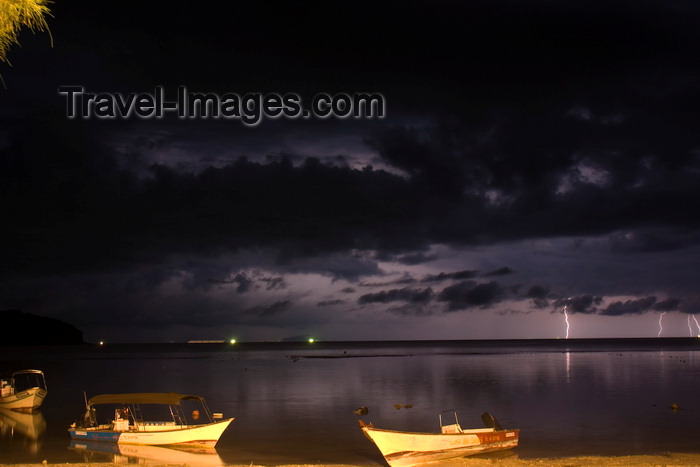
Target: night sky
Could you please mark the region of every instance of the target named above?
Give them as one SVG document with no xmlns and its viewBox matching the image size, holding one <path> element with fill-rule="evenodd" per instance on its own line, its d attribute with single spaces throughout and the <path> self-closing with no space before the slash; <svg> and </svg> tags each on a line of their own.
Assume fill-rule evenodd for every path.
<svg viewBox="0 0 700 467">
<path fill-rule="evenodd" d="M 307 336 L 323 340 L 559 338 L 570 337 L 680 337 L 700 334 L 696 319 L 700 312 L 700 3 L 687 1 L 625 2 L 596 1 L 202 2 L 56 0 L 51 6 L 50 33 L 24 31 L 0 68 L 6 87 L 0 91 L 0 307 L 63 319 L 82 329 L 88 342 L 166 342 L 199 339 L 277 340 Z M 68 117 L 63 85 L 111 95 L 152 94 L 160 86 L 171 101 L 180 87 L 205 94 L 298 94 L 306 107 L 317 93 L 377 93 L 385 98 L 384 118 L 263 117 L 255 126 L 236 118 L 120 117 Z"/>
</svg>

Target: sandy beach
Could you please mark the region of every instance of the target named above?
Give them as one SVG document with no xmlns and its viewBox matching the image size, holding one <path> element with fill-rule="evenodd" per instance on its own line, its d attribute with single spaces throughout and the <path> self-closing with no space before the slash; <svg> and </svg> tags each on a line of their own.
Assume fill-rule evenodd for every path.
<svg viewBox="0 0 700 467">
<path fill-rule="evenodd" d="M 700 466 L 700 453 L 666 453 L 655 455 L 606 456 L 588 456 L 557 458 L 542 458 L 520 459 L 516 457 L 506 457 L 488 458 L 468 457 L 438 462 L 426 465 L 445 467 L 484 467 L 488 466 L 519 467 L 528 467 L 533 466 L 548 467 L 620 466 L 638 466 L 661 467 L 684 466 Z M 124 467 L 124 463 L 38 463 L 36 464 L 0 464 L 16 467 L 66 466 L 73 467 Z M 356 467 L 349 464 L 278 464 L 274 467 Z M 194 467 L 187 464 L 156 463 L 147 465 L 153 467 Z M 269 467 L 257 464 L 235 465 L 231 464 L 230 467 Z"/>
</svg>

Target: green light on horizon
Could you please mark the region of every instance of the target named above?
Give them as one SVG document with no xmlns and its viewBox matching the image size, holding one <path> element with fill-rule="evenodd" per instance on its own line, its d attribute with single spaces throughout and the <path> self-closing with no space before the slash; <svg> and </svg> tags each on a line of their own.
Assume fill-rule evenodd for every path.
<svg viewBox="0 0 700 467">
<path fill-rule="evenodd" d="M 314 338 L 309 338 L 308 341 L 310 343 L 314 343 Z"/>
<path fill-rule="evenodd" d="M 230 339 L 230 344 L 236 344 L 236 340 L 237 339 L 234 338 Z"/>
</svg>

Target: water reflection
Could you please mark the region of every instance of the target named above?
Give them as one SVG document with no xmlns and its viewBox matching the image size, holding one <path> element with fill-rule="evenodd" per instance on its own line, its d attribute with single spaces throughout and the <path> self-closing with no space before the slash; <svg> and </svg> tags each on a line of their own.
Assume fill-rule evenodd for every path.
<svg viewBox="0 0 700 467">
<path fill-rule="evenodd" d="M 152 446 L 130 445 L 111 443 L 76 441 L 71 441 L 69 449 L 83 454 L 83 461 L 88 462 L 111 462 L 117 464 L 135 464 L 148 465 L 155 464 L 159 465 L 166 464 L 209 466 L 221 466 L 225 465 L 214 448 L 208 449 L 203 448 L 191 450 Z"/>
<path fill-rule="evenodd" d="M 12 442 L 17 441 L 23 444 L 28 452 L 35 453 L 39 451 L 41 438 L 46 429 L 46 422 L 42 412 L 22 413 L 5 409 L 0 409 L 0 436 L 3 440 Z"/>
<path fill-rule="evenodd" d="M 30 363 L 14 357 L 13 365 L 43 366 L 62 376 L 64 384 L 54 386 L 54 396 L 42 407 L 49 425 L 42 439 L 41 455 L 31 455 L 14 439 L 0 438 L 0 452 L 11 454 L 13 463 L 36 463 L 49 456 L 56 462 L 79 462 L 87 454 L 105 462 L 120 456 L 141 461 L 144 457 L 117 452 L 68 451 L 66 429 L 84 406 L 83 390 L 90 395 L 115 392 L 179 392 L 205 395 L 214 410 L 236 418 L 217 444 L 217 455 L 192 461 L 190 465 L 205 463 L 251 464 L 384 464 L 381 457 L 356 424 L 359 417 L 378 426 L 408 431 L 437 431 L 439 411 L 457 409 L 463 426 L 481 426 L 480 413 L 490 411 L 504 427 L 521 429 L 521 445 L 514 452 L 520 457 L 582 455 L 622 455 L 673 451 L 697 453 L 697 389 L 700 385 L 700 341 L 654 341 L 635 341 L 516 343 L 454 343 L 377 345 L 368 343 L 315 344 L 307 349 L 273 346 L 252 349 L 242 346 L 228 349 L 173 346 L 164 349 L 141 346 L 95 350 L 67 348 L 36 355 Z M 359 415 L 354 412 L 360 407 L 367 407 L 368 413 Z"/>
</svg>

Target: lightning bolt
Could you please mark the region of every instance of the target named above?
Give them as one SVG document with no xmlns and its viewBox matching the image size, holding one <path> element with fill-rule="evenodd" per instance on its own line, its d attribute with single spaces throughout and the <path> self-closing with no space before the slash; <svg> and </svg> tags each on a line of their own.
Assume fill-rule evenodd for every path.
<svg viewBox="0 0 700 467">
<path fill-rule="evenodd" d="M 569 337 L 570 324 L 568 318 L 567 308 L 565 305 L 564 309 L 564 313 L 566 325 L 566 339 L 570 338 Z"/>
<path fill-rule="evenodd" d="M 659 333 L 658 331 L 657 337 L 661 337 L 660 336 L 663 330 L 662 321 L 663 316 L 667 313 L 666 312 L 662 312 L 659 319 Z"/>
<path fill-rule="evenodd" d="M 689 330 L 689 337 L 693 337 L 692 327 L 690 319 L 692 317 L 689 315 L 687 315 L 687 323 Z"/>
<path fill-rule="evenodd" d="M 692 315 L 693 320 L 694 320 L 696 325 L 698 329 L 698 336 L 700 339 L 700 324 L 695 316 L 696 315 Z M 692 335 L 691 336 L 692 338 Z"/>
</svg>

